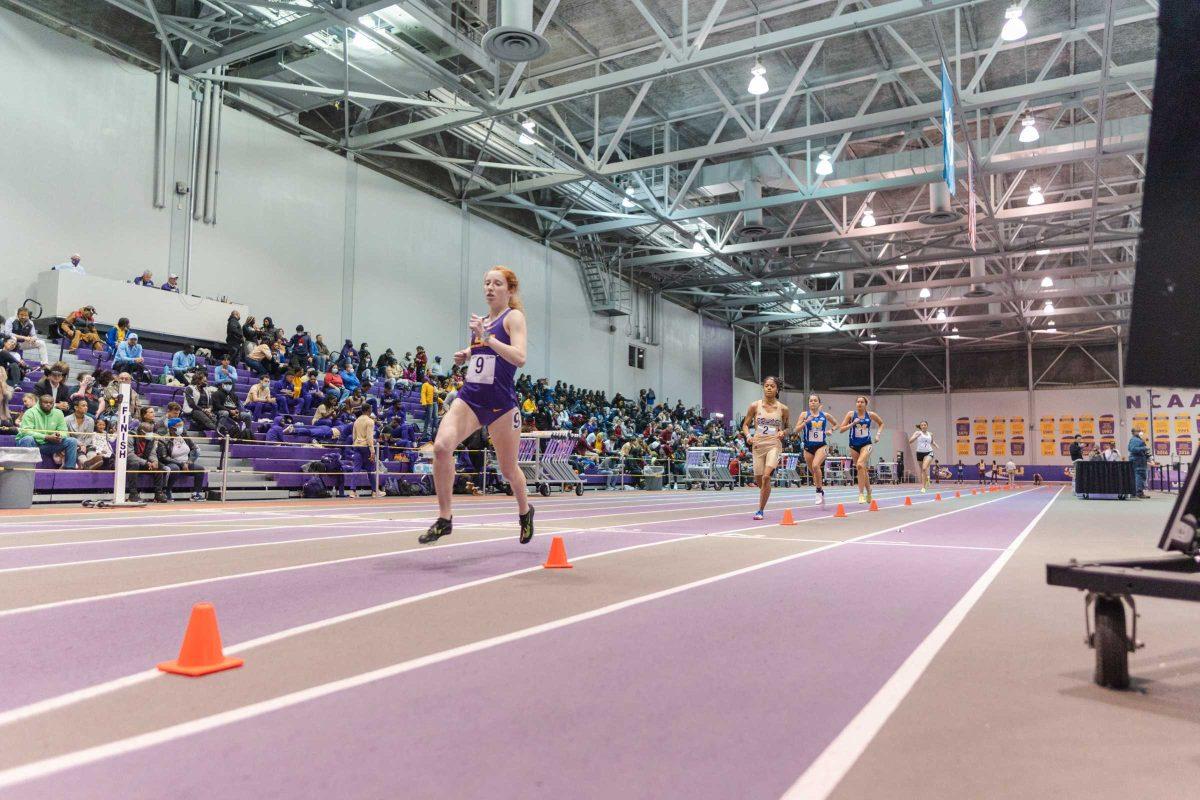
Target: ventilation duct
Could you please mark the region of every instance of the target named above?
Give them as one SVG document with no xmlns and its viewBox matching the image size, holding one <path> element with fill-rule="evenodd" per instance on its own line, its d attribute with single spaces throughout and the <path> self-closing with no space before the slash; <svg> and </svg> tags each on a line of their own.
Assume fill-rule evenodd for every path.
<svg viewBox="0 0 1200 800">
<path fill-rule="evenodd" d="M 756 238 L 766 234 L 770 231 L 763 223 L 763 208 L 753 208 L 743 212 L 743 223 L 739 234 L 744 238 Z M 758 176 L 745 181 L 742 196 L 743 201 L 749 204 L 757 204 L 762 198 L 762 180 Z"/>
<path fill-rule="evenodd" d="M 930 195 L 930 212 L 919 217 L 921 223 L 932 225 L 946 224 L 956 222 L 961 216 L 952 209 L 949 188 L 945 182 L 939 180 L 929 185 Z"/>
<path fill-rule="evenodd" d="M 992 296 L 993 293 L 988 289 L 986 284 L 980 283 L 973 283 L 964 296 L 970 298 L 980 298 Z M 974 280 L 985 276 L 984 261 L 982 257 L 974 257 L 969 260 L 970 275 Z"/>
<path fill-rule="evenodd" d="M 500 25 L 490 30 L 482 39 L 482 44 L 486 52 L 498 61 L 511 62 L 526 62 L 535 60 L 543 56 L 549 49 L 548 41 L 533 31 L 533 0 L 502 0 L 499 4 Z"/>
</svg>

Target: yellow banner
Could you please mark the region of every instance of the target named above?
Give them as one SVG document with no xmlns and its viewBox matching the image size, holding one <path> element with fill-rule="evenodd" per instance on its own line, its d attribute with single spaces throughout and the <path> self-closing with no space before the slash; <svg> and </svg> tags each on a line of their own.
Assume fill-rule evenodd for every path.
<svg viewBox="0 0 1200 800">
<path fill-rule="evenodd" d="M 1073 436 L 1075 432 L 1075 421 L 1073 416 L 1063 416 L 1059 418 L 1059 425 L 1061 436 Z"/>
<path fill-rule="evenodd" d="M 1079 418 L 1079 432 L 1082 437 L 1093 437 L 1096 431 L 1095 426 L 1095 418 L 1091 415 L 1081 415 Z"/>
<path fill-rule="evenodd" d="M 971 453 L 970 440 L 966 438 L 958 438 L 956 441 L 956 455 L 961 456 L 969 456 Z"/>
<path fill-rule="evenodd" d="M 987 436 L 987 429 L 988 421 L 986 417 L 974 417 L 972 423 L 972 432 L 974 437 Z"/>
<path fill-rule="evenodd" d="M 1041 444 L 1041 455 L 1046 456 L 1053 456 L 1055 453 L 1055 441 L 1052 439 L 1042 439 Z"/>
<path fill-rule="evenodd" d="M 1053 438 L 1055 435 L 1055 418 L 1052 416 L 1044 416 L 1040 418 L 1040 433 L 1043 438 Z"/>
<path fill-rule="evenodd" d="M 1192 419 L 1190 414 L 1177 414 L 1174 418 L 1174 431 L 1177 438 L 1184 435 L 1191 435 L 1191 429 Z"/>
<path fill-rule="evenodd" d="M 1169 418 L 1165 415 L 1156 415 L 1154 418 L 1154 435 L 1156 439 L 1164 437 L 1170 438 L 1170 429 Z"/>
<path fill-rule="evenodd" d="M 991 443 L 991 455 L 996 456 L 1004 456 L 1006 451 L 1006 441 L 1003 439 L 993 439 Z"/>
<path fill-rule="evenodd" d="M 1012 436 L 1025 436 L 1025 423 L 1023 417 L 1016 417 L 1010 418 L 1010 432 Z"/>
</svg>

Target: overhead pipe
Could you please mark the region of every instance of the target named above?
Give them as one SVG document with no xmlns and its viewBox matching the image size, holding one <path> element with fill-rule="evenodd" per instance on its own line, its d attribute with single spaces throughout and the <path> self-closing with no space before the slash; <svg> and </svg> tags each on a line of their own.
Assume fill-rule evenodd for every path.
<svg viewBox="0 0 1200 800">
<path fill-rule="evenodd" d="M 166 146 L 169 79 L 169 63 L 164 44 L 160 51 L 160 63 L 158 73 L 156 77 L 154 167 L 153 190 L 153 208 L 165 208 L 166 184 Z"/>
<path fill-rule="evenodd" d="M 211 91 L 210 99 L 209 130 L 206 158 L 206 175 L 204 184 L 203 207 L 203 221 L 210 224 L 214 218 L 217 165 L 217 156 L 220 137 L 221 113 L 223 102 L 223 87 L 219 85 L 213 85 Z M 224 68 L 220 68 L 217 73 L 223 72 Z"/>
<path fill-rule="evenodd" d="M 763 223 L 763 208 L 751 208 L 743 212 L 743 222 L 740 231 L 741 236 L 749 238 L 755 238 L 767 234 L 769 230 Z M 742 196 L 743 201 L 749 204 L 757 204 L 762 198 L 762 179 L 756 175 L 745 181 Z"/>
<path fill-rule="evenodd" d="M 195 167 L 193 172 L 192 201 L 192 220 L 200 220 L 204 212 L 204 199 L 206 191 L 209 139 L 211 119 L 211 105 L 213 88 L 213 82 L 205 79 L 202 83 L 202 96 L 200 110 L 199 136 L 196 149 Z"/>
</svg>

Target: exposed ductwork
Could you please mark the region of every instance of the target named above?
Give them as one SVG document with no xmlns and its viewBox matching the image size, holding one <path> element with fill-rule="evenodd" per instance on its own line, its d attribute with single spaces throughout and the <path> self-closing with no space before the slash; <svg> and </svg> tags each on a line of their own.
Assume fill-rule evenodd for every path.
<svg viewBox="0 0 1200 800">
<path fill-rule="evenodd" d="M 745 238 L 756 238 L 766 234 L 770 231 L 763 223 L 763 210 L 759 208 L 752 208 L 743 212 L 743 220 L 740 235 Z M 762 198 L 762 179 L 756 176 L 745 181 L 741 199 L 749 203 L 757 203 Z"/>
<path fill-rule="evenodd" d="M 970 298 L 980 298 L 992 296 L 992 292 L 984 283 L 972 283 L 969 289 L 963 296 Z M 981 257 L 974 257 L 969 260 L 970 276 L 974 279 L 984 277 L 985 273 L 984 264 L 984 259 Z"/>
<path fill-rule="evenodd" d="M 497 60 L 507 62 L 526 62 L 535 60 L 545 55 L 549 48 L 549 42 L 533 30 L 533 0 L 501 0 L 499 4 L 500 25 L 490 30 L 482 39 L 482 44 L 486 52 Z"/>
<path fill-rule="evenodd" d="M 921 223 L 933 225 L 952 223 L 958 220 L 960 215 L 952 209 L 949 188 L 944 181 L 939 180 L 929 184 L 930 204 L 930 211 L 918 218 Z"/>
</svg>

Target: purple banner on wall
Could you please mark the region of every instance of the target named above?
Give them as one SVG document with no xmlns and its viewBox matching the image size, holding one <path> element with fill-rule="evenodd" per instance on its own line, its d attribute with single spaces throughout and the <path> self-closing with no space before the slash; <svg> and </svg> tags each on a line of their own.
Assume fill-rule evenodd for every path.
<svg viewBox="0 0 1200 800">
<path fill-rule="evenodd" d="M 701 392 L 701 403 L 706 413 L 716 412 L 723 413 L 727 422 L 732 421 L 733 385 L 733 355 L 734 339 L 732 329 L 721 323 L 702 316 L 700 334 L 701 374 L 702 383 Z"/>
</svg>

